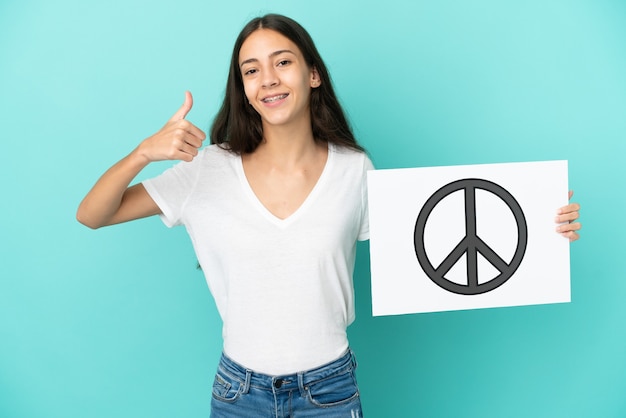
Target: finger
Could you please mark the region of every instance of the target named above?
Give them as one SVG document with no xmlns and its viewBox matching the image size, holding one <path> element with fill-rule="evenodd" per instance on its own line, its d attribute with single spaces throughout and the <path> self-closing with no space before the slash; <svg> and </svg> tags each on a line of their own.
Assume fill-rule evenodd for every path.
<svg viewBox="0 0 626 418">
<path fill-rule="evenodd" d="M 572 197 L 574 193 L 573 189 L 572 191 L 571 189 L 568 193 L 568 199 L 569 201 Z"/>
<path fill-rule="evenodd" d="M 202 141 L 206 138 L 206 134 L 200 129 L 194 125 L 190 122 L 184 119 L 182 119 L 175 121 L 170 121 L 168 125 L 169 125 L 169 129 L 175 132 L 181 132 L 186 137 L 193 137 L 197 138 L 199 142 L 198 146 L 200 146 Z"/>
<path fill-rule="evenodd" d="M 575 222 L 573 223 L 568 223 L 557 226 L 556 231 L 560 233 L 566 233 L 572 231 L 577 231 L 581 229 L 583 225 L 579 222 Z"/>
<path fill-rule="evenodd" d="M 179 149 L 180 151 L 193 157 L 197 156 L 198 154 L 198 148 L 193 146 L 186 143 L 183 143 Z"/>
<path fill-rule="evenodd" d="M 579 218 L 579 212 L 575 211 L 576 212 L 571 212 L 561 215 L 560 215 L 555 218 L 555 222 L 557 223 L 570 222 Z"/>
<path fill-rule="evenodd" d="M 202 139 L 196 137 L 188 134 L 185 138 L 184 141 L 191 146 L 197 149 L 201 147 L 202 145 Z"/>
<path fill-rule="evenodd" d="M 557 214 L 562 215 L 562 214 L 566 214 L 572 212 L 576 212 L 580 210 L 580 205 L 577 203 L 573 203 L 562 207 L 558 209 Z"/>
<path fill-rule="evenodd" d="M 188 162 L 192 161 L 195 156 L 193 152 L 186 152 L 186 147 L 182 146 L 172 151 L 168 154 L 168 160 L 179 160 Z M 192 149 L 190 147 L 189 151 Z"/>
<path fill-rule="evenodd" d="M 187 133 L 188 132 L 200 141 L 199 145 L 197 146 L 200 146 L 202 142 L 206 139 L 206 134 L 200 129 L 191 123 L 187 129 Z"/>
<path fill-rule="evenodd" d="M 170 121 L 176 121 L 184 119 L 193 106 L 193 98 L 190 92 L 186 90 L 185 95 L 185 100 L 183 104 L 170 119 Z"/>
<path fill-rule="evenodd" d="M 571 231 L 572 232 L 562 233 L 561 235 L 566 238 L 569 239 L 570 242 L 573 242 L 579 239 L 580 237 L 578 233 Z"/>
<path fill-rule="evenodd" d="M 196 134 L 189 132 L 194 130 L 193 128 L 197 129 L 192 124 L 188 122 L 183 120 L 183 121 L 176 122 L 177 126 L 173 134 L 174 137 L 182 143 L 186 143 L 194 147 L 199 148 L 203 145 L 202 144 L 204 134 L 201 130 L 199 135 L 197 132 Z M 185 124 L 185 126 L 180 126 L 180 124 Z M 200 133 L 201 135 L 199 138 Z"/>
<path fill-rule="evenodd" d="M 177 154 L 183 153 L 195 157 L 198 153 L 199 146 L 194 145 L 193 142 L 201 144 L 197 139 L 187 134 L 180 136 L 176 138 L 172 144 L 173 151 Z"/>
</svg>

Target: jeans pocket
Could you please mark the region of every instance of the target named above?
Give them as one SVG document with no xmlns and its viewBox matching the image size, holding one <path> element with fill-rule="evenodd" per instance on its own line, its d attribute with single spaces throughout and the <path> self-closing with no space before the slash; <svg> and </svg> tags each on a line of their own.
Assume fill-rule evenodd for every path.
<svg viewBox="0 0 626 418">
<path fill-rule="evenodd" d="M 351 402 L 359 398 L 359 391 L 354 374 L 354 370 L 350 369 L 342 373 L 334 375 L 319 381 L 313 382 L 305 387 L 309 401 L 314 405 L 320 407 L 330 407 Z"/>
<path fill-rule="evenodd" d="M 233 402 L 237 400 L 241 393 L 243 386 L 242 382 L 218 370 L 213 383 L 212 394 L 215 399 L 226 402 Z"/>
</svg>

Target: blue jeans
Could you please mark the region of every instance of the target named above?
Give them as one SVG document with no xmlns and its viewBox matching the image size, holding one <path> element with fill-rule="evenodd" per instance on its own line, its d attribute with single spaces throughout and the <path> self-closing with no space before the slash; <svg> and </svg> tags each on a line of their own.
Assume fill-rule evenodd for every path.
<svg viewBox="0 0 626 418">
<path fill-rule="evenodd" d="M 311 418 L 316 417 L 335 418 L 362 418 L 360 398 L 355 376 L 356 363 L 353 352 L 349 350 L 338 359 L 328 364 L 312 370 L 284 376 L 272 376 L 254 372 L 236 363 L 223 354 L 220 361 L 214 382 L 211 406 L 211 418 L 218 418 Z"/>
</svg>

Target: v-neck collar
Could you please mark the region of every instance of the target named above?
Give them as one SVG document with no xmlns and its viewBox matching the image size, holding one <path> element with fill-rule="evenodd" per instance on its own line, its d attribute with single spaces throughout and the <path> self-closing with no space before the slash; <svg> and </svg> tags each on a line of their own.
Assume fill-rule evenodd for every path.
<svg viewBox="0 0 626 418">
<path fill-rule="evenodd" d="M 236 158 L 236 170 L 244 192 L 248 197 L 257 211 L 270 222 L 280 227 L 286 227 L 299 218 L 316 199 L 328 176 L 334 157 L 334 145 L 328 142 L 328 147 L 327 160 L 321 173 L 314 186 L 300 206 L 286 218 L 282 219 L 273 214 L 259 199 L 252 188 L 246 176 L 243 164 L 243 160 L 241 155 Z"/>
</svg>

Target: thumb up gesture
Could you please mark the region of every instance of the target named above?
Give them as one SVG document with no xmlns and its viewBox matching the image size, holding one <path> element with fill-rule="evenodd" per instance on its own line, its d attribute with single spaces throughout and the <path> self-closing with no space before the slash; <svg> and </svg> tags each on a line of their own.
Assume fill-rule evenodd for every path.
<svg viewBox="0 0 626 418">
<path fill-rule="evenodd" d="M 166 160 L 174 160 L 191 161 L 198 153 L 198 149 L 202 146 L 202 142 L 206 137 L 205 133 L 190 122 L 184 119 L 193 106 L 193 99 L 190 92 L 186 90 L 184 103 L 158 132 L 143 141 L 139 146 L 137 151 L 150 162 Z"/>
</svg>

